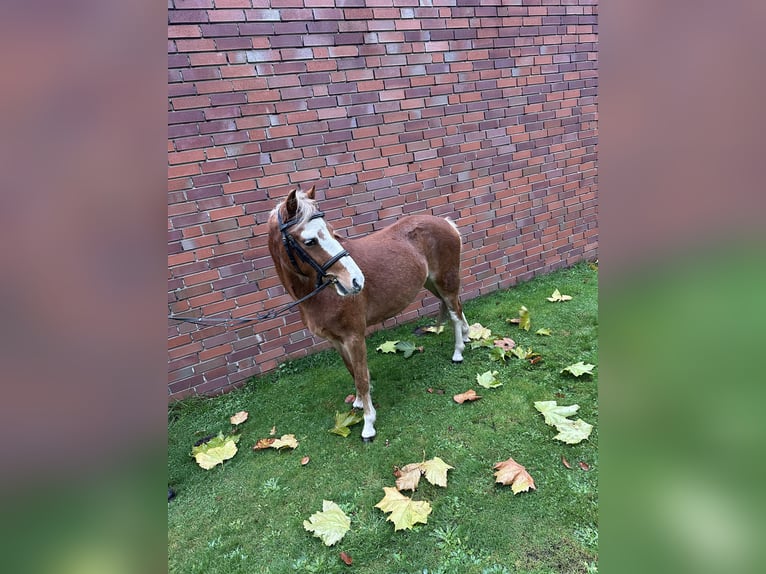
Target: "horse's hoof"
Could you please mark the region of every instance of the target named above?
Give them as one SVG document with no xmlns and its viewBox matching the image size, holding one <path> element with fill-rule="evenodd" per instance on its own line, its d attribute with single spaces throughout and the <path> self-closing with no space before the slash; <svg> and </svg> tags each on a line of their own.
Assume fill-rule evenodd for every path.
<svg viewBox="0 0 766 574">
<path fill-rule="evenodd" d="M 452 363 L 455 364 L 462 364 L 463 362 L 462 358 L 461 360 L 454 360 L 453 358 Z"/>
<path fill-rule="evenodd" d="M 375 437 L 375 435 L 374 435 L 370 437 L 362 437 L 362 441 L 365 443 L 371 443 L 374 441 Z"/>
</svg>

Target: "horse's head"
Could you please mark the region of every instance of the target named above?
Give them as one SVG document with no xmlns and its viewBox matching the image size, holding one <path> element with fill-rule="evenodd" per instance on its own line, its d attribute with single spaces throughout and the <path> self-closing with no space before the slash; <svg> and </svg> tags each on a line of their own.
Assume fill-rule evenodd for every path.
<svg viewBox="0 0 766 574">
<path fill-rule="evenodd" d="M 315 274 L 317 287 L 326 280 L 332 281 L 338 293 L 342 296 L 359 293 L 363 287 L 365 279 L 362 271 L 340 243 L 331 226 L 325 221 L 323 213 L 317 209 L 314 199 L 314 186 L 306 193 L 292 190 L 285 201 L 275 209 L 284 247 L 294 270 L 305 276 Z"/>
</svg>

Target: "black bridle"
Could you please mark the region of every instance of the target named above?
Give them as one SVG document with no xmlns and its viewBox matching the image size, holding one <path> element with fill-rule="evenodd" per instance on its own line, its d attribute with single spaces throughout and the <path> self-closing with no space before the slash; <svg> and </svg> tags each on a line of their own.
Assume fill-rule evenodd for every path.
<svg viewBox="0 0 766 574">
<path fill-rule="evenodd" d="M 316 288 L 327 284 L 334 283 L 334 278 L 325 284 L 325 280 L 328 276 L 327 271 L 336 263 L 344 257 L 349 256 L 349 253 L 344 249 L 321 265 L 308 254 L 302 246 L 288 231 L 294 225 L 298 222 L 298 218 L 293 218 L 283 223 L 281 215 L 278 211 L 277 215 L 279 227 L 282 236 L 282 240 L 290 260 L 293 266 L 298 273 L 305 276 L 298 264 L 295 257 L 295 254 L 304 262 L 311 266 L 317 272 L 316 284 Z M 318 211 L 309 217 L 309 221 L 315 219 L 324 217 L 324 212 Z"/>
</svg>

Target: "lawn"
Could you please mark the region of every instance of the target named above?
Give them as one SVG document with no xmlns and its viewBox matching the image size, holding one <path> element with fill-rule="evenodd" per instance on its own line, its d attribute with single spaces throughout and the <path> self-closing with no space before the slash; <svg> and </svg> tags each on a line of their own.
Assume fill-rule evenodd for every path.
<svg viewBox="0 0 766 574">
<path fill-rule="evenodd" d="M 344 399 L 355 390 L 339 355 L 330 351 L 282 364 L 275 372 L 253 379 L 243 388 L 217 398 L 184 400 L 168 408 L 168 482 L 178 495 L 168 503 L 168 571 L 180 574 L 334 572 L 410 574 L 569 573 L 598 571 L 598 408 L 597 373 L 575 377 L 560 370 L 579 361 L 598 365 L 598 280 L 596 267 L 585 263 L 464 303 L 467 320 L 491 329 L 493 338 L 510 337 L 523 348 L 531 347 L 543 357 L 536 365 L 522 359 L 492 360 L 490 348 L 466 348 L 464 363 L 451 364 L 453 341 L 449 327 L 441 334 L 415 335 L 414 328 L 432 323 L 430 319 L 373 334 L 367 341 L 374 400 L 378 412 L 376 441 L 368 444 L 360 440 L 361 424 L 352 427 L 348 438 L 329 433 L 336 413 L 350 410 Z M 451 466 L 446 489 L 422 480 L 411 498 L 430 502 L 432 509 L 427 522 L 399 532 L 376 505 L 395 482 L 394 468 L 438 456 Z M 240 428 L 239 452 L 231 459 L 207 471 L 200 468 L 189 454 L 195 442 L 211 434 L 231 431 L 230 416 L 244 409 L 250 416 Z M 535 400 L 581 405 L 573 419 L 581 418 L 594 426 L 589 438 L 573 446 L 553 439 L 557 432 L 534 407 Z M 330 548 L 303 528 L 303 521 L 322 509 L 323 499 L 336 502 L 352 520 L 345 538 Z M 495 484 L 493 465 L 510 457 L 526 467 L 538 489 L 514 495 L 510 486 Z M 294 434 L 299 444 L 295 450 L 251 450 L 258 439 L 267 437 L 274 426 L 277 435 Z M 376 353 L 376 347 L 389 340 L 410 341 L 424 350 L 411 355 Z M 530 311 L 531 329 L 527 332 L 508 322 L 524 304 Z M 476 374 L 497 370 L 501 387 L 487 389 L 477 386 Z M 483 399 L 458 405 L 451 397 L 473 387 Z M 556 288 L 573 299 L 554 303 L 546 300 Z M 343 551 L 354 560 L 350 568 L 340 559 Z M 550 328 L 551 336 L 535 334 L 539 328 Z"/>
</svg>

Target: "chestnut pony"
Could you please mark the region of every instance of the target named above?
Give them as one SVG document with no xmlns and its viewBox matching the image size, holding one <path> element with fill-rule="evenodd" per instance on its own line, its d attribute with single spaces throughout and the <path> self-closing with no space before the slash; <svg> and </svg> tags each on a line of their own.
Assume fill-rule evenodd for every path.
<svg viewBox="0 0 766 574">
<path fill-rule="evenodd" d="M 452 361 L 460 363 L 468 336 L 468 327 L 459 297 L 461 238 L 456 226 L 450 220 L 428 215 L 405 216 L 390 226 L 358 239 L 344 239 L 337 236 L 315 204 L 313 187 L 306 193 L 294 190 L 270 213 L 268 246 L 278 275 L 287 292 L 296 300 L 306 298 L 298 305 L 303 321 L 311 332 L 330 341 L 341 356 L 354 381 L 356 396 L 353 406 L 364 410 L 363 440 L 368 441 L 374 439 L 376 414 L 371 398 L 365 339 L 366 328 L 398 314 L 413 301 L 421 288 L 425 287 L 441 301 L 441 322 L 450 317 L 454 328 L 455 344 Z"/>
</svg>

